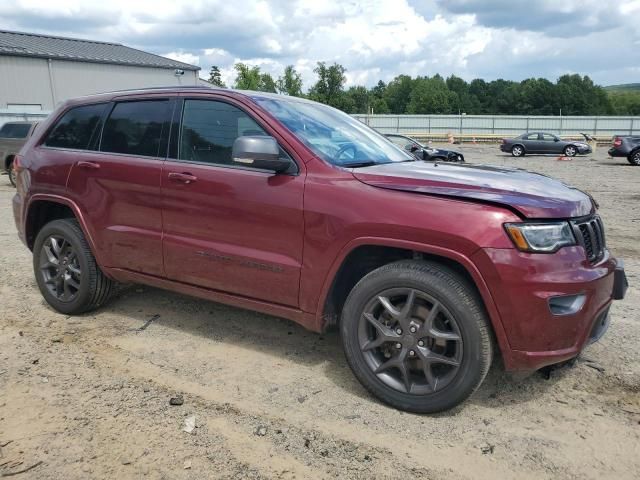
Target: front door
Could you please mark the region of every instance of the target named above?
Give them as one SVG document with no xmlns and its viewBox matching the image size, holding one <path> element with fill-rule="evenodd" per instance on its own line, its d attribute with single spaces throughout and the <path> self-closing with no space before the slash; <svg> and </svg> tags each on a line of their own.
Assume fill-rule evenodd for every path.
<svg viewBox="0 0 640 480">
<path fill-rule="evenodd" d="M 102 133 L 94 136 L 89 151 L 75 152 L 75 159 L 68 181 L 68 188 L 91 226 L 103 266 L 130 270 L 158 276 L 164 276 L 162 261 L 162 221 L 160 203 L 160 182 L 163 160 L 166 153 L 172 101 L 165 98 L 158 99 L 120 102 L 106 106 L 109 111 Z"/>
<path fill-rule="evenodd" d="M 162 177 L 164 238 L 163 245 L 165 269 L 168 279 L 289 306 L 297 306 L 303 243 L 303 202 L 304 172 L 277 175 L 256 169 L 235 167 L 231 160 L 232 144 L 239 135 L 267 135 L 266 130 L 240 105 L 221 100 L 185 99 L 180 113 L 181 125 L 176 140 L 175 158 L 166 160 Z"/>
<path fill-rule="evenodd" d="M 546 154 L 557 153 L 561 153 L 560 143 L 556 136 L 548 133 L 541 133 L 541 152 Z"/>
</svg>

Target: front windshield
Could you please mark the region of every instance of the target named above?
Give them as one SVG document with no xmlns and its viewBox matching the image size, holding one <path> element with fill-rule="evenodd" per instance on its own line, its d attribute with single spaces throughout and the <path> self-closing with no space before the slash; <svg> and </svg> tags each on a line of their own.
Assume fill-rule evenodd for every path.
<svg viewBox="0 0 640 480">
<path fill-rule="evenodd" d="M 262 96 L 256 96 L 252 98 L 262 107 L 275 117 L 314 152 L 318 156 L 334 165 L 350 167 L 416 160 L 396 146 L 384 137 L 352 117 L 336 109 L 321 104 L 289 98 L 277 98 Z"/>
</svg>

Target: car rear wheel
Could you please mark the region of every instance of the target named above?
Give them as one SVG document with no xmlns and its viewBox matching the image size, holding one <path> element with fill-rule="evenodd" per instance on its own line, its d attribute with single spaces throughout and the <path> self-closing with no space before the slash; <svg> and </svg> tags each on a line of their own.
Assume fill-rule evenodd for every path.
<svg viewBox="0 0 640 480">
<path fill-rule="evenodd" d="M 564 151 L 564 155 L 570 157 L 572 157 L 576 155 L 577 154 L 577 150 L 575 146 L 571 145 L 569 145 L 565 147 Z"/>
<path fill-rule="evenodd" d="M 107 278 L 99 268 L 81 229 L 76 219 L 63 219 L 50 222 L 41 229 L 36 238 L 33 250 L 33 263 L 37 284 L 45 300 L 56 310 L 65 314 L 78 314 L 98 308 L 108 300 L 114 288 L 114 282 Z"/>
<path fill-rule="evenodd" d="M 630 164 L 637 166 L 640 166 L 640 150 L 637 150 L 628 156 L 628 160 Z"/>
<path fill-rule="evenodd" d="M 524 156 L 525 152 L 524 148 L 523 147 L 519 145 L 514 145 L 511 150 L 512 156 L 516 157 L 520 157 Z"/>
<path fill-rule="evenodd" d="M 418 261 L 400 261 L 381 267 L 365 276 L 352 290 L 345 304 L 341 319 L 341 336 L 346 358 L 355 375 L 365 388 L 382 401 L 398 409 L 420 413 L 432 413 L 452 408 L 465 400 L 479 387 L 490 367 L 493 350 L 489 324 L 479 299 L 469 284 L 455 272 L 437 263 Z"/>
<path fill-rule="evenodd" d="M 7 169 L 9 180 L 12 186 L 16 187 L 16 173 L 13 167 L 13 161 L 11 161 L 8 165 Z"/>
</svg>

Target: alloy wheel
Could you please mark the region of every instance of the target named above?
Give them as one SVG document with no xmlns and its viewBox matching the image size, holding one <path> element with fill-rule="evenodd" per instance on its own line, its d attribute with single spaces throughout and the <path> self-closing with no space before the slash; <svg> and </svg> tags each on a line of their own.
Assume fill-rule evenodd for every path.
<svg viewBox="0 0 640 480">
<path fill-rule="evenodd" d="M 456 376 L 462 362 L 463 342 L 459 327 L 455 319 L 442 303 L 422 291 L 408 288 L 396 288 L 383 291 L 369 301 L 364 310 L 358 326 L 358 338 L 360 349 L 368 366 L 383 383 L 400 392 L 418 395 L 432 394 L 445 388 Z"/>
<path fill-rule="evenodd" d="M 59 235 L 52 235 L 47 238 L 43 244 L 40 252 L 39 265 L 41 274 L 43 277 L 44 283 L 48 291 L 60 301 L 65 302 L 71 302 L 77 297 L 81 284 L 81 278 L 82 274 L 77 253 L 71 243 L 63 237 Z"/>
<path fill-rule="evenodd" d="M 640 166 L 640 151 L 636 152 L 635 152 L 633 156 L 631 158 L 631 162 L 635 165 Z"/>
<path fill-rule="evenodd" d="M 575 147 L 569 146 L 565 149 L 565 153 L 566 155 L 571 157 L 576 155 L 576 151 Z"/>
<path fill-rule="evenodd" d="M 513 146 L 512 152 L 513 156 L 514 156 L 518 157 L 522 155 L 523 151 L 521 147 L 517 146 L 515 146 L 514 148 Z"/>
</svg>

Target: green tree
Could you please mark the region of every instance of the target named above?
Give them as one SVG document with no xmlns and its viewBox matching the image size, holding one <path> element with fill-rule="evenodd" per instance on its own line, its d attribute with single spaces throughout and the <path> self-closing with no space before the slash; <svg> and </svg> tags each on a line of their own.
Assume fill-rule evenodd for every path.
<svg viewBox="0 0 640 480">
<path fill-rule="evenodd" d="M 427 77 L 420 77 L 416 78 L 413 89 L 410 95 L 410 101 L 407 107 L 407 113 L 418 114 L 446 114 L 452 112 L 452 105 L 457 97 L 454 93 L 450 92 L 446 84 L 441 76 L 437 75 L 431 78 Z"/>
<path fill-rule="evenodd" d="M 208 81 L 208 82 L 214 85 L 219 87 L 226 88 L 226 86 L 222 80 L 221 73 L 218 66 L 212 66 L 210 70 L 210 75 Z"/>
<path fill-rule="evenodd" d="M 276 86 L 275 82 L 270 74 L 261 72 L 259 66 L 249 66 L 242 63 L 238 63 L 234 65 L 237 75 L 234 85 L 234 89 L 260 91 L 276 93 Z"/>
<path fill-rule="evenodd" d="M 273 93 L 277 93 L 277 88 L 276 83 L 271 75 L 267 73 L 262 73 L 260 76 L 260 82 L 258 90 L 261 91 Z"/>
<path fill-rule="evenodd" d="M 317 82 L 313 85 L 309 92 L 309 97 L 315 100 L 346 111 L 349 109 L 349 101 L 344 94 L 344 84 L 346 80 L 345 74 L 346 70 L 342 65 L 335 63 L 329 66 L 324 62 L 318 62 L 314 71 L 318 76 Z"/>
<path fill-rule="evenodd" d="M 391 113 L 398 114 L 402 114 L 407 113 L 407 109 L 414 86 L 414 81 L 409 75 L 399 75 L 392 80 L 386 87 L 384 98 L 387 105 Z"/>
<path fill-rule="evenodd" d="M 297 97 L 303 97 L 302 88 L 303 83 L 301 75 L 295 70 L 293 65 L 289 65 L 285 67 L 283 75 L 279 77 L 276 83 L 276 86 L 279 93 Z"/>
<path fill-rule="evenodd" d="M 248 90 L 252 90 L 256 91 L 259 90 L 261 83 L 261 77 L 260 68 L 257 66 L 252 67 L 242 63 L 237 63 L 233 66 L 237 73 L 234 85 L 234 89 Z"/>
<path fill-rule="evenodd" d="M 346 92 L 346 96 L 351 100 L 349 101 L 351 109 L 347 113 L 367 113 L 370 107 L 371 97 L 369 90 L 363 86 L 352 86 Z"/>
</svg>

